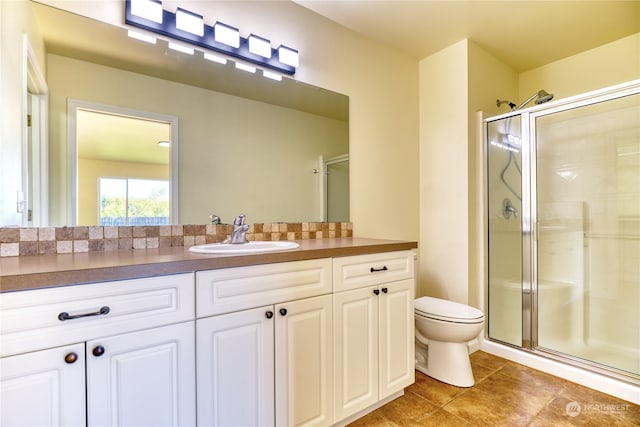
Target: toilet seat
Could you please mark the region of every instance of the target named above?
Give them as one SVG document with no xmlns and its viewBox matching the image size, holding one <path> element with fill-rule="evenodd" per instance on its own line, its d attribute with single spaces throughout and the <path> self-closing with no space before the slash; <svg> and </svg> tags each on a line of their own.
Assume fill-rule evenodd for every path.
<svg viewBox="0 0 640 427">
<path fill-rule="evenodd" d="M 484 313 L 476 308 L 463 304 L 451 301 L 429 297 L 422 297 L 414 300 L 415 313 L 416 315 L 440 321 L 458 323 L 472 324 L 484 322 Z"/>
</svg>

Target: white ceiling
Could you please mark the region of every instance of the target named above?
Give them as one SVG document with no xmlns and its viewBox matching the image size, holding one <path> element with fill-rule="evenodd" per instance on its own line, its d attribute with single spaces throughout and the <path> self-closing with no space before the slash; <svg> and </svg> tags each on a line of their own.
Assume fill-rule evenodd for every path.
<svg viewBox="0 0 640 427">
<path fill-rule="evenodd" d="M 368 38 L 405 52 L 418 59 L 422 59 L 465 38 L 471 39 L 518 72 L 522 72 L 610 42 L 640 31 L 640 1 L 550 1 L 546 0 L 526 1 L 517 0 L 507 1 L 459 1 L 339 0 L 293 0 L 297 3 L 322 15 Z"/>
<path fill-rule="evenodd" d="M 170 141 L 171 125 L 167 123 L 86 110 L 77 110 L 77 148 L 78 158 L 116 162 L 150 163 L 152 164 L 169 165 L 170 149 L 158 145 L 158 141 Z"/>
</svg>

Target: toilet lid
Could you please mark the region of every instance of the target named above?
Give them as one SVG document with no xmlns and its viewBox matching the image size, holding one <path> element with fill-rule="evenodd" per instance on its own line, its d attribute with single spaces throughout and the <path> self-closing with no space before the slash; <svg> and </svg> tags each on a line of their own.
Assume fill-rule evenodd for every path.
<svg viewBox="0 0 640 427">
<path fill-rule="evenodd" d="M 462 320 L 480 320 L 484 318 L 484 313 L 476 308 L 463 304 L 451 301 L 430 297 L 422 297 L 415 300 L 414 303 L 416 313 L 425 316 L 442 318 L 442 320 L 446 320 L 450 319 L 451 321 Z"/>
</svg>

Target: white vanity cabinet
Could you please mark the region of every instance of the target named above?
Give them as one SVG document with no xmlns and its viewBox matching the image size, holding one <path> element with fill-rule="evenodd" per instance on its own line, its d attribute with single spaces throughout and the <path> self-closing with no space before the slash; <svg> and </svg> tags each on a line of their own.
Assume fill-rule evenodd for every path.
<svg viewBox="0 0 640 427">
<path fill-rule="evenodd" d="M 6 357 L 0 359 L 0 426 L 84 426 L 86 422 L 85 399 L 85 347 L 82 343 Z"/>
<path fill-rule="evenodd" d="M 197 390 L 198 426 L 327 426 L 333 424 L 332 276 L 330 259 L 314 260 L 198 272 L 196 276 L 198 308 L 196 325 L 197 335 Z"/>
<path fill-rule="evenodd" d="M 1 369 L 0 378 L 0 409 L 2 425 L 26 425 L 53 426 L 57 425 L 172 426 L 195 425 L 194 279 L 192 274 L 187 274 L 0 294 Z"/>
<path fill-rule="evenodd" d="M 414 381 L 413 253 L 409 250 L 365 255 L 315 259 L 215 269 L 156 277 L 0 293 L 0 425 L 75 426 L 330 426 L 344 423 L 401 394 L 403 389 Z"/>
<path fill-rule="evenodd" d="M 409 251 L 396 252 L 338 258 L 334 258 L 334 320 L 335 364 L 335 420 L 341 420 L 368 408 L 400 391 L 414 382 L 414 316 L 413 312 L 414 288 L 413 252 Z"/>
<path fill-rule="evenodd" d="M 86 343 L 87 353 L 86 369 L 87 393 L 87 418 L 89 426 L 184 426 L 195 425 L 195 337 L 194 322 L 190 321 L 137 332 L 93 340 Z"/>
</svg>

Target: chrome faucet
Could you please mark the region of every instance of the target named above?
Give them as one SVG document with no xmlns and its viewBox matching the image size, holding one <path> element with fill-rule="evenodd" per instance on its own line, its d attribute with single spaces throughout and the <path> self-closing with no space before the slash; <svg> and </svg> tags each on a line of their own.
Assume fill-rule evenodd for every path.
<svg viewBox="0 0 640 427">
<path fill-rule="evenodd" d="M 245 214 L 240 214 L 234 219 L 233 224 L 233 230 L 230 238 L 228 243 L 235 244 L 239 244 L 248 243 L 246 236 L 246 234 L 249 228 L 249 224 L 245 224 Z"/>
<path fill-rule="evenodd" d="M 220 225 L 221 223 L 221 219 L 218 215 L 212 214 L 208 216 L 212 225 Z"/>
</svg>

